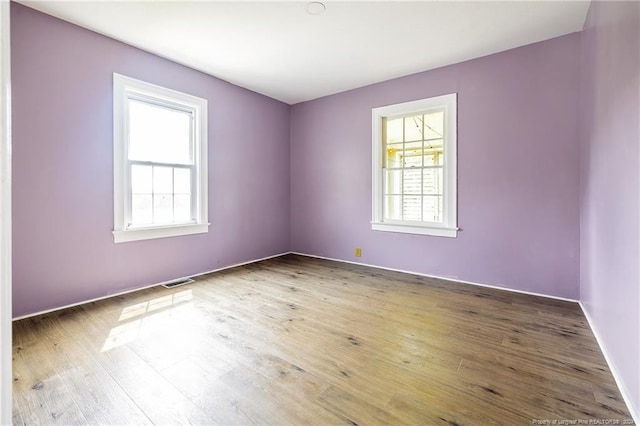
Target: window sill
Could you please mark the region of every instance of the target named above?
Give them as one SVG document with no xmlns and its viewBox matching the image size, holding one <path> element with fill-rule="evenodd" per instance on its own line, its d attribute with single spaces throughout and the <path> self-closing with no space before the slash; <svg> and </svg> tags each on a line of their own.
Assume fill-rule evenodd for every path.
<svg viewBox="0 0 640 426">
<path fill-rule="evenodd" d="M 455 238 L 457 237 L 458 228 L 452 227 L 421 226 L 398 224 L 393 224 L 378 222 L 371 222 L 372 230 L 379 231 L 403 233 L 444 237 Z"/>
<path fill-rule="evenodd" d="M 118 243 L 134 241 L 160 238 L 180 236 L 203 233 L 207 233 L 210 224 L 206 223 L 204 224 L 194 224 L 176 225 L 148 228 L 142 228 L 123 230 L 113 230 L 114 242 Z"/>
</svg>

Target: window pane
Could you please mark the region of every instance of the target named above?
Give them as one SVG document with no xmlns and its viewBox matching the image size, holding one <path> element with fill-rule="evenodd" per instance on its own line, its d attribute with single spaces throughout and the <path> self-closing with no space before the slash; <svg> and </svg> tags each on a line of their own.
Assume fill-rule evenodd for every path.
<svg viewBox="0 0 640 426">
<path fill-rule="evenodd" d="M 402 192 L 402 170 L 386 170 L 385 173 L 385 194 L 395 194 L 400 195 Z"/>
<path fill-rule="evenodd" d="M 403 138 L 403 121 L 402 117 L 397 119 L 386 119 L 386 143 L 402 142 Z"/>
<path fill-rule="evenodd" d="M 437 168 L 435 169 L 424 169 L 423 174 L 423 194 L 430 194 L 439 195 L 443 194 L 443 168 Z"/>
<path fill-rule="evenodd" d="M 441 150 L 425 150 L 424 159 L 424 165 L 426 166 L 443 165 L 443 158 L 444 156 Z"/>
<path fill-rule="evenodd" d="M 153 223 L 152 198 L 152 194 L 133 194 L 132 199 L 132 225 L 145 225 Z"/>
<path fill-rule="evenodd" d="M 424 115 L 424 135 L 425 139 L 443 138 L 444 134 L 444 111 L 438 111 L 430 113 Z"/>
<path fill-rule="evenodd" d="M 423 199 L 423 221 L 432 222 L 442 222 L 442 196 L 424 196 Z"/>
<path fill-rule="evenodd" d="M 191 169 L 174 168 L 174 194 L 191 194 Z"/>
<path fill-rule="evenodd" d="M 440 151 L 441 154 L 443 150 L 443 140 L 441 139 L 432 139 L 430 140 L 425 140 L 424 143 L 425 152 L 432 153 L 436 151 Z"/>
<path fill-rule="evenodd" d="M 131 178 L 132 192 L 135 194 L 152 194 L 152 166 L 132 165 L 131 172 Z"/>
<path fill-rule="evenodd" d="M 193 219 L 191 215 L 191 196 L 187 194 L 178 194 L 174 196 L 174 222 L 187 222 Z"/>
<path fill-rule="evenodd" d="M 403 172 L 403 194 L 421 194 L 422 188 L 422 169 L 404 169 Z"/>
<path fill-rule="evenodd" d="M 423 140 L 422 133 L 422 115 L 415 115 L 417 116 L 404 117 L 405 139 L 406 142 L 413 141 L 419 141 Z"/>
<path fill-rule="evenodd" d="M 153 206 L 154 224 L 169 223 L 173 222 L 173 198 L 172 194 L 161 194 L 155 193 L 153 200 Z"/>
<path fill-rule="evenodd" d="M 153 166 L 153 191 L 155 194 L 164 193 L 173 193 L 173 168 L 169 167 Z"/>
<path fill-rule="evenodd" d="M 386 146 L 386 168 L 397 168 L 401 167 L 403 144 L 402 143 L 398 144 L 391 144 Z"/>
<path fill-rule="evenodd" d="M 421 146 L 417 149 L 410 146 L 410 144 L 406 144 L 403 158 L 403 162 L 402 166 L 407 168 L 412 167 L 422 167 L 422 158 L 423 152 Z"/>
<path fill-rule="evenodd" d="M 192 212 L 191 174 L 193 169 L 176 167 L 132 165 L 132 224 L 137 225 L 152 225 L 189 222 L 195 219 Z M 145 190 L 149 193 L 135 193 L 139 190 Z"/>
<path fill-rule="evenodd" d="M 403 196 L 403 219 L 413 221 L 421 221 L 421 196 Z"/>
<path fill-rule="evenodd" d="M 392 220 L 402 220 L 402 196 L 398 195 L 387 195 L 385 197 L 384 214 L 384 218 Z"/>
<path fill-rule="evenodd" d="M 191 145 L 191 114 L 182 111 L 158 106 L 142 101 L 128 100 L 129 112 L 129 159 L 133 160 L 170 163 L 192 164 Z"/>
</svg>

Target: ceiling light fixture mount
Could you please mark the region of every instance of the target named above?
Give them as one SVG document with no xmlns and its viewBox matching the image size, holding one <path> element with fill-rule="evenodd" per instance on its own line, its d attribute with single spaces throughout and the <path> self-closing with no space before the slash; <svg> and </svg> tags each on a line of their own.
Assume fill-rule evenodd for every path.
<svg viewBox="0 0 640 426">
<path fill-rule="evenodd" d="M 325 12 L 326 8 L 325 4 L 321 2 L 319 2 L 313 1 L 315 2 L 311 2 L 307 3 L 306 8 L 307 13 L 311 15 L 320 15 Z"/>
</svg>

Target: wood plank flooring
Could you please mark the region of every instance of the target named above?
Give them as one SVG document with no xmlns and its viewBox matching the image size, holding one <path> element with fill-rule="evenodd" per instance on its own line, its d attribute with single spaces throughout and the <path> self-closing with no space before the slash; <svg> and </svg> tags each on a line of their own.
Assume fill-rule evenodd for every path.
<svg viewBox="0 0 640 426">
<path fill-rule="evenodd" d="M 529 425 L 536 421 L 616 419 L 627 425 L 631 418 L 578 304 L 322 260 L 289 255 L 197 278 L 194 284 L 168 289 L 158 287 L 14 322 L 14 424 L 226 424 L 322 425 L 345 424 L 374 425 L 388 424 Z"/>
</svg>

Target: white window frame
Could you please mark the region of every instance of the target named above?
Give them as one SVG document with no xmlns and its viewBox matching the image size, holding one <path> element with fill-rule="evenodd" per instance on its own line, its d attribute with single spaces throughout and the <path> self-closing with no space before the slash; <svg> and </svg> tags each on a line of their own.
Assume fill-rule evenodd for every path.
<svg viewBox="0 0 640 426">
<path fill-rule="evenodd" d="M 458 229 L 457 222 L 457 93 L 439 96 L 397 104 L 379 107 L 372 109 L 372 147 L 373 151 L 372 172 L 372 230 L 426 235 L 456 238 Z M 391 119 L 426 113 L 433 110 L 444 110 L 444 139 L 443 143 L 444 157 L 443 184 L 443 222 L 428 222 L 385 220 L 383 208 L 384 198 L 383 175 L 384 159 L 383 154 L 385 145 L 382 128 L 384 118 Z"/>
<path fill-rule="evenodd" d="M 115 243 L 203 233 L 208 232 L 208 194 L 207 185 L 208 181 L 207 132 L 207 100 L 187 94 L 114 73 L 113 77 L 114 173 L 114 227 L 113 234 Z M 148 100 L 161 105 L 191 111 L 193 115 L 195 180 L 192 195 L 195 199 L 195 219 L 193 223 L 163 225 L 155 225 L 147 227 L 131 227 L 131 198 L 130 161 L 128 157 L 128 99 Z"/>
</svg>

